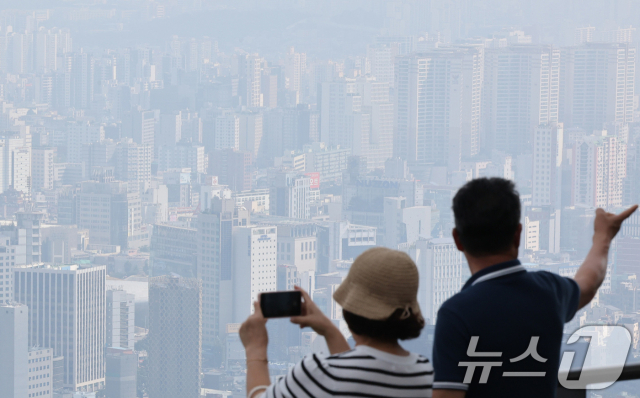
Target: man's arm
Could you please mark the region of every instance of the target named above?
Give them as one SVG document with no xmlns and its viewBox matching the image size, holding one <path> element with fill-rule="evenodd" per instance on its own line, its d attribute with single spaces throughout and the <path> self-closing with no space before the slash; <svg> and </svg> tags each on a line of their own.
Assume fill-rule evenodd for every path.
<svg viewBox="0 0 640 398">
<path fill-rule="evenodd" d="M 464 398 L 466 395 L 466 391 L 458 390 L 452 390 L 434 389 L 433 392 L 432 397 L 435 398 Z"/>
<path fill-rule="evenodd" d="M 596 294 L 606 275 L 607 267 L 608 255 L 611 242 L 619 230 L 623 221 L 627 219 L 639 206 L 635 205 L 630 208 L 617 215 L 606 212 L 600 208 L 596 210 L 596 214 L 594 222 L 594 233 L 592 246 L 587 256 L 575 275 L 574 279 L 580 288 L 580 296 L 578 308 L 582 308 L 590 302 Z"/>
</svg>

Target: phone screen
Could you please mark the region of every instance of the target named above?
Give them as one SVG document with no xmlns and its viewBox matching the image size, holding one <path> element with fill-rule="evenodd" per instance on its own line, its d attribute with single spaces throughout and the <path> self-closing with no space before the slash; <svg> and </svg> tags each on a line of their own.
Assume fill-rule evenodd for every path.
<svg viewBox="0 0 640 398">
<path fill-rule="evenodd" d="M 266 318 L 290 317 L 301 315 L 301 293 L 298 291 L 284 291 L 282 292 L 276 292 L 262 293 L 260 296 L 260 304 L 263 315 Z"/>
</svg>

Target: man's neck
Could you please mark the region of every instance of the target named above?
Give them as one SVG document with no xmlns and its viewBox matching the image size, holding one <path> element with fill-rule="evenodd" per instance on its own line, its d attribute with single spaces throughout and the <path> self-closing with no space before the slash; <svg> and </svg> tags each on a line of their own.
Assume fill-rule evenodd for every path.
<svg viewBox="0 0 640 398">
<path fill-rule="evenodd" d="M 489 255 L 480 257 L 475 257 L 465 253 L 466 258 L 472 275 L 486 268 L 496 264 L 517 259 L 517 251 L 515 254 L 510 252 L 509 253 L 505 253 L 493 255 Z"/>
</svg>

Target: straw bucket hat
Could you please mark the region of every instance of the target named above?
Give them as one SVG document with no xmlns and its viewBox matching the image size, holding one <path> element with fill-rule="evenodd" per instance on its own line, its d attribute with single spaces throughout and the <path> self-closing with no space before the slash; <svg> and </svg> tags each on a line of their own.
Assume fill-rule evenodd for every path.
<svg viewBox="0 0 640 398">
<path fill-rule="evenodd" d="M 372 320 L 386 320 L 398 309 L 404 309 L 401 319 L 406 319 L 412 314 L 420 315 L 420 309 L 417 299 L 419 283 L 419 275 L 417 267 L 413 261 L 406 253 L 381 247 L 376 247 L 363 252 L 353 263 L 346 278 L 334 293 L 333 298 L 345 310 L 359 316 Z"/>
</svg>

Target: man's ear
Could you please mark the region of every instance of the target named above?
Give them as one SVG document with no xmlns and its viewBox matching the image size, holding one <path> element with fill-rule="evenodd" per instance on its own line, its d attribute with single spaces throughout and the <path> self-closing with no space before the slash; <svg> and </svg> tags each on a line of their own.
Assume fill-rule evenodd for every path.
<svg viewBox="0 0 640 398">
<path fill-rule="evenodd" d="M 522 232 L 522 225 L 521 222 L 518 226 L 518 227 L 514 236 L 514 238 L 513 245 L 514 245 L 516 249 L 518 249 L 520 245 L 520 241 Z"/>
<path fill-rule="evenodd" d="M 454 229 L 453 227 L 452 234 L 453 238 L 457 248 L 459 251 L 464 252 L 464 248 L 460 240 L 459 234 L 455 227 Z"/>
</svg>

